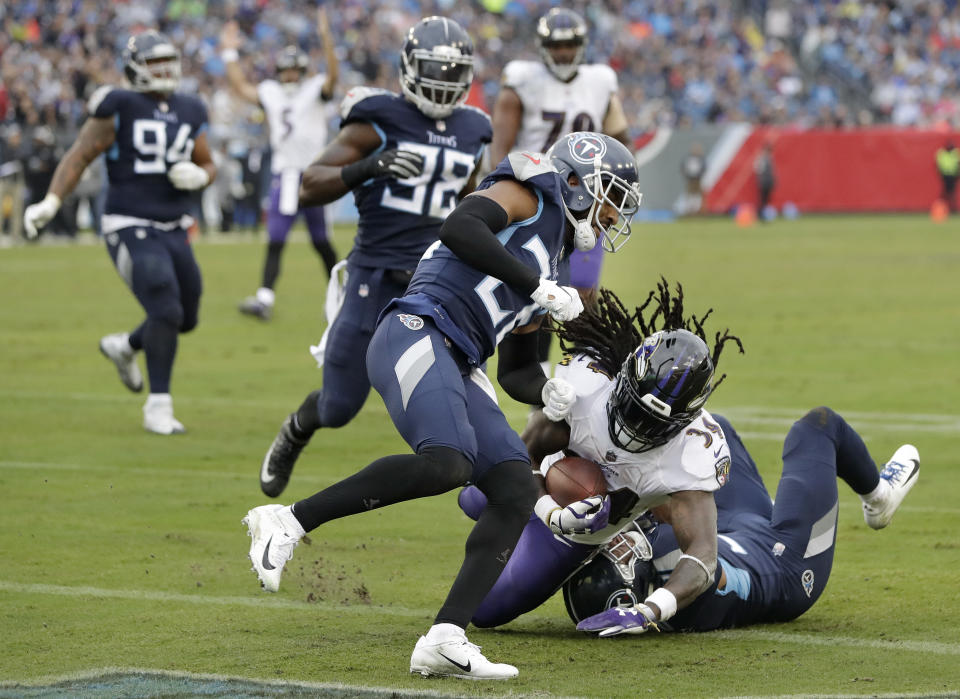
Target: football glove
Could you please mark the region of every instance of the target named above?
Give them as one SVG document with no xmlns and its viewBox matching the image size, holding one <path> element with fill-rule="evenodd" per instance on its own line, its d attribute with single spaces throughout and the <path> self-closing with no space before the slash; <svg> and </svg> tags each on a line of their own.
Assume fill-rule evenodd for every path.
<svg viewBox="0 0 960 699">
<path fill-rule="evenodd" d="M 37 238 L 41 229 L 49 223 L 57 213 L 61 205 L 61 201 L 59 197 L 52 193 L 47 193 L 44 199 L 27 207 L 24 213 L 24 232 L 27 239 L 32 240 Z"/>
<path fill-rule="evenodd" d="M 177 189 L 184 190 L 197 190 L 206 187 L 210 180 L 209 173 L 202 167 L 191 161 L 179 161 L 169 168 L 167 174 L 168 178 Z"/>
<path fill-rule="evenodd" d="M 364 182 L 375 177 L 386 176 L 398 179 L 408 179 L 421 175 L 424 168 L 424 160 L 422 156 L 412 151 L 396 149 L 391 149 L 370 155 L 358 161 L 344 166 L 341 170 L 341 178 L 346 185 L 352 189 Z"/>
<path fill-rule="evenodd" d="M 577 394 L 572 384 L 562 378 L 551 378 L 543 386 L 541 395 L 544 406 L 543 413 L 550 420 L 556 422 L 563 420 L 569 415 Z"/>
<path fill-rule="evenodd" d="M 536 515 L 556 534 L 575 534 L 594 533 L 606 527 L 609 521 L 611 503 L 608 496 L 594 496 L 572 503 L 565 507 L 560 507 L 548 494 L 538 500 L 535 506 Z"/>
<path fill-rule="evenodd" d="M 554 281 L 541 278 L 538 286 L 531 294 L 531 299 L 537 304 L 549 312 L 554 319 L 563 322 L 575 319 L 583 310 L 583 305 L 576 288 L 560 286 Z"/>
<path fill-rule="evenodd" d="M 607 637 L 624 633 L 631 634 L 642 634 L 651 628 L 659 632 L 653 611 L 646 604 L 638 603 L 631 607 L 618 607 L 606 610 L 582 620 L 577 625 L 577 630 L 589 632 L 599 632 L 599 637 Z"/>
</svg>

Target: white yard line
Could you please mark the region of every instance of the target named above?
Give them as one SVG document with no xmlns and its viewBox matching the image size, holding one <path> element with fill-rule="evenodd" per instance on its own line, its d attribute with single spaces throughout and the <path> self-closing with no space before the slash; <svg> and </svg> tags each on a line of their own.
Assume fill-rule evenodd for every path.
<svg viewBox="0 0 960 699">
<path fill-rule="evenodd" d="M 125 599 L 139 601 L 219 606 L 267 607 L 278 609 L 316 609 L 363 614 L 374 614 L 410 618 L 432 616 L 432 610 L 390 606 L 358 605 L 341 605 L 322 603 L 308 603 L 270 597 L 265 594 L 246 597 L 193 594 L 189 595 L 149 590 L 118 590 L 93 587 L 21 583 L 0 580 L 0 592 L 75 597 L 92 597 L 104 599 Z M 761 628 L 719 631 L 703 636 L 704 639 L 761 640 L 779 643 L 834 647 L 865 648 L 880 650 L 904 651 L 947 656 L 960 656 L 960 644 L 928 641 L 903 640 L 887 641 L 820 634 L 791 633 L 768 631 Z"/>
</svg>

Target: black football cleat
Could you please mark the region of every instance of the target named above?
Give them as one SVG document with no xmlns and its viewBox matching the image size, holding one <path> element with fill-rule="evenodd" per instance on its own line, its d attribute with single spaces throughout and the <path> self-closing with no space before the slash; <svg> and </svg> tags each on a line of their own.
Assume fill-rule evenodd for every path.
<svg viewBox="0 0 960 699">
<path fill-rule="evenodd" d="M 260 473 L 260 486 L 263 493 L 270 497 L 277 497 L 285 490 L 297 458 L 310 439 L 302 440 L 294 436 L 291 429 L 293 413 L 283 421 L 279 432 L 267 452 L 262 463 Z"/>
</svg>

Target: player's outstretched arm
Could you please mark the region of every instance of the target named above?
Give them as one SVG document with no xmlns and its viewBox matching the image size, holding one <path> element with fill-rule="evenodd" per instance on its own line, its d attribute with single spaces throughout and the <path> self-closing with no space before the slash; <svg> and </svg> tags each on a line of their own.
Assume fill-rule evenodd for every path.
<svg viewBox="0 0 960 699">
<path fill-rule="evenodd" d="M 521 437 L 525 444 L 531 459 L 531 463 L 537 470 L 545 457 L 567 447 L 569 443 L 570 433 L 570 427 L 568 423 L 551 421 L 538 410 L 534 410 L 530 415 Z M 539 495 L 547 494 L 544 486 Z M 544 481 L 540 476 L 540 484 Z"/>
<path fill-rule="evenodd" d="M 523 113 L 523 104 L 516 92 L 511 88 L 503 86 L 500 91 L 494 105 L 492 118 L 493 138 L 490 147 L 490 160 L 493 167 L 501 162 L 514 147 L 522 123 Z"/>
<path fill-rule="evenodd" d="M 239 49 L 241 45 L 241 40 L 238 25 L 233 20 L 225 24 L 220 36 L 221 57 L 225 64 L 225 70 L 228 81 L 234 93 L 250 103 L 259 104 L 259 97 L 256 86 L 247 80 L 239 63 Z"/>
<path fill-rule="evenodd" d="M 51 221 L 59 209 L 63 199 L 73 191 L 84 171 L 91 162 L 113 144 L 115 139 L 115 126 L 112 118 L 98 118 L 90 117 L 84 124 L 76 140 L 58 164 L 53 176 L 45 198 L 39 202 L 28 207 L 24 213 L 24 228 L 27 237 L 32 239 L 37 237 L 41 228 Z"/>
<path fill-rule="evenodd" d="M 542 405 L 542 392 L 547 379 L 540 365 L 538 356 L 539 336 L 536 331 L 541 325 L 542 316 L 535 322 L 516 329 L 505 337 L 498 347 L 497 381 L 508 395 L 515 400 L 530 405 Z"/>
<path fill-rule="evenodd" d="M 343 127 L 334 139 L 323 150 L 317 158 L 304 172 L 299 194 L 300 206 L 311 206 L 327 204 L 337 200 L 365 179 L 364 174 L 356 175 L 363 178 L 355 182 L 351 170 L 343 166 L 367 161 L 368 157 L 381 146 L 381 138 L 369 123 L 353 122 Z M 384 151 L 379 154 L 382 160 L 391 153 L 396 154 L 402 151 Z M 347 169 L 346 179 L 342 172 Z"/>
<path fill-rule="evenodd" d="M 328 101 L 332 99 L 339 77 L 339 64 L 336 52 L 336 47 L 330 27 L 325 7 L 319 6 L 317 13 L 317 21 L 318 33 L 324 52 L 326 64 L 326 78 L 321 89 L 321 98 Z"/>
</svg>

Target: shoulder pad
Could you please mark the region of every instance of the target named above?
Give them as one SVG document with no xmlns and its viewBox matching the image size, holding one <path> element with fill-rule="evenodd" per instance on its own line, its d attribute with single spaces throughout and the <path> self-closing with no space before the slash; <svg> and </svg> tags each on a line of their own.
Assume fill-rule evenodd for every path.
<svg viewBox="0 0 960 699">
<path fill-rule="evenodd" d="M 97 111 L 107 96 L 111 94 L 115 90 L 114 86 L 108 85 L 104 85 L 95 90 L 88 100 L 87 105 L 87 111 L 90 116 L 98 116 Z M 109 116 L 109 114 L 102 114 L 101 116 Z"/>
<path fill-rule="evenodd" d="M 585 66 L 581 66 L 581 68 L 587 68 L 590 72 L 588 74 L 592 82 L 606 82 L 612 90 L 618 89 L 618 80 L 616 72 L 607 64 L 589 64 Z"/>
<path fill-rule="evenodd" d="M 547 173 L 557 173 L 556 169 L 543 153 L 531 153 L 524 151 L 516 151 L 508 154 L 507 159 L 517 180 L 522 182 L 531 179 L 536 176 Z"/>
<path fill-rule="evenodd" d="M 528 82 L 536 77 L 536 67 L 543 64 L 534 61 L 522 60 L 511 60 L 505 67 L 502 74 L 502 84 L 508 87 L 516 88 Z"/>
<path fill-rule="evenodd" d="M 483 110 L 479 108 L 472 105 L 465 104 L 458 107 L 457 106 L 457 110 L 469 113 L 474 113 L 482 117 L 488 122 L 490 122 L 491 118 L 489 114 Z"/>
<path fill-rule="evenodd" d="M 341 119 L 347 119 L 356 106 L 363 101 L 370 98 L 380 96 L 394 96 L 394 93 L 385 89 L 372 87 L 361 86 L 350 89 L 343 99 L 340 105 L 340 113 Z"/>
</svg>

